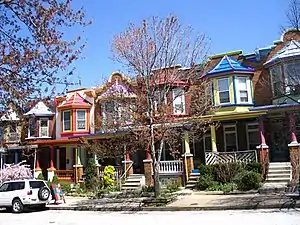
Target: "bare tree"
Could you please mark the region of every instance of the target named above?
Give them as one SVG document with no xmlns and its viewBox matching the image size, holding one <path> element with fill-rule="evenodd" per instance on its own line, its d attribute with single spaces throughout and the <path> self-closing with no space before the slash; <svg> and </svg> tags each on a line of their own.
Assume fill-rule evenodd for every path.
<svg viewBox="0 0 300 225">
<path fill-rule="evenodd" d="M 156 196 L 160 196 L 159 171 L 159 167 L 163 148 L 167 145 L 171 150 L 172 154 L 178 151 L 178 147 L 182 142 L 182 132 L 186 125 L 190 129 L 197 126 L 201 130 L 205 121 L 199 118 L 206 112 L 210 110 L 211 103 L 210 92 L 206 91 L 209 86 L 208 82 L 200 79 L 202 72 L 197 62 L 204 62 L 208 48 L 207 47 L 207 39 L 205 35 L 195 35 L 190 27 L 183 27 L 175 16 L 171 15 L 166 18 L 162 19 L 155 17 L 148 20 L 144 20 L 141 25 L 132 24 L 123 32 L 115 36 L 112 43 L 112 50 L 114 54 L 114 60 L 124 65 L 128 70 L 134 74 L 132 81 L 132 90 L 136 96 L 134 99 L 130 99 L 130 105 L 129 102 L 128 93 L 118 93 L 113 96 L 118 106 L 113 111 L 113 113 L 118 112 L 122 109 L 125 113 L 118 113 L 118 117 L 123 124 L 111 124 L 120 129 L 129 131 L 134 137 L 131 144 L 144 142 L 144 149 L 147 148 L 152 157 L 153 162 L 154 182 Z M 185 105 L 177 100 L 186 96 L 191 96 L 192 93 L 197 93 L 199 98 L 193 98 L 192 104 L 199 108 L 194 111 L 194 117 L 186 117 L 187 114 Z M 128 107 L 124 111 L 124 105 Z M 177 114 L 180 116 L 173 116 Z M 201 103 L 195 104 L 200 101 Z"/>
<path fill-rule="evenodd" d="M 286 13 L 286 16 L 288 20 L 288 24 L 289 28 L 293 28 L 299 31 L 300 27 L 300 1 L 298 0 L 290 0 L 288 10 Z"/>
</svg>

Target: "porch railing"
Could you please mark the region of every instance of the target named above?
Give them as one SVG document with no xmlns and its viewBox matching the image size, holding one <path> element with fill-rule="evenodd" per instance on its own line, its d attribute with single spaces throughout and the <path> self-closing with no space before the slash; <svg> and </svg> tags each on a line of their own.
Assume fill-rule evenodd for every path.
<svg viewBox="0 0 300 225">
<path fill-rule="evenodd" d="M 179 160 L 173 160 L 171 161 L 160 161 L 159 169 L 159 173 L 162 174 L 179 174 L 183 173 L 183 162 Z"/>
<path fill-rule="evenodd" d="M 74 177 L 74 170 L 55 170 L 54 173 L 58 178 L 61 181 L 72 181 Z"/>
<path fill-rule="evenodd" d="M 120 178 L 122 175 L 122 167 L 120 166 L 114 166 L 116 173 L 115 175 L 116 179 Z M 98 168 L 99 172 L 99 176 L 102 177 L 104 176 L 104 170 L 106 166 L 99 166 Z"/>
<path fill-rule="evenodd" d="M 205 157 L 206 165 L 210 165 L 220 163 L 228 163 L 239 162 L 244 163 L 257 162 L 257 151 L 255 150 L 247 150 L 247 151 L 227 152 L 216 152 L 218 153 L 212 152 L 205 152 Z"/>
</svg>

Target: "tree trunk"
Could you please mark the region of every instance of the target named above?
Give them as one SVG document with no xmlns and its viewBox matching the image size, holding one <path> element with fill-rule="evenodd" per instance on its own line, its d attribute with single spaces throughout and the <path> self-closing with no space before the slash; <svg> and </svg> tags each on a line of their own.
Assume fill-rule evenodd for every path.
<svg viewBox="0 0 300 225">
<path fill-rule="evenodd" d="M 160 188 L 159 173 L 159 163 L 156 161 L 154 164 L 154 183 L 155 197 L 159 197 L 160 195 Z"/>
</svg>

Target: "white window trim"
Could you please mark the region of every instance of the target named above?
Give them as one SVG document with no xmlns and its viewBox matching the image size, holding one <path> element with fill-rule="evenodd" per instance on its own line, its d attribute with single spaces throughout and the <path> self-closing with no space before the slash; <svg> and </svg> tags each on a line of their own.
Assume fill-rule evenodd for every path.
<svg viewBox="0 0 300 225">
<path fill-rule="evenodd" d="M 176 115 L 182 115 L 186 114 L 185 103 L 185 92 L 183 88 L 174 88 L 172 91 L 173 107 L 173 114 Z M 184 93 L 181 96 L 181 100 L 182 100 L 181 102 L 183 106 L 183 112 L 179 113 L 175 112 L 175 104 L 176 106 L 175 102 L 176 98 L 180 97 L 179 96 L 175 96 L 175 92 L 176 90 L 180 90 Z"/>
<path fill-rule="evenodd" d="M 40 120 L 39 133 L 39 137 L 49 137 L 49 119 L 47 118 L 41 118 Z M 47 122 L 47 135 L 46 136 L 42 136 L 42 128 L 41 123 L 42 125 L 42 120 L 48 121 Z"/>
<path fill-rule="evenodd" d="M 213 150 L 211 148 L 213 147 L 211 146 L 210 145 L 208 149 L 206 149 L 206 143 L 205 139 L 208 138 L 210 138 L 211 141 L 211 134 L 204 134 L 203 139 L 203 146 L 204 152 L 209 152 L 207 151 L 211 152 Z"/>
<path fill-rule="evenodd" d="M 62 114 L 63 119 L 62 117 L 63 125 L 62 123 L 63 128 L 63 132 L 68 132 L 72 131 L 72 111 L 70 110 L 64 110 Z M 65 112 L 70 112 L 70 130 L 65 130 L 65 126 L 64 123 L 65 125 L 64 121 L 65 123 L 64 118 L 64 113 L 67 113 Z"/>
<path fill-rule="evenodd" d="M 77 109 L 76 112 L 76 131 L 87 131 L 87 110 L 85 109 Z M 84 111 L 85 113 L 85 129 L 78 129 L 77 125 L 79 124 L 77 124 L 78 120 L 77 112 L 79 112 L 80 111 Z"/>
<path fill-rule="evenodd" d="M 158 103 L 155 99 L 153 102 L 153 106 L 155 112 L 156 111 L 158 110 Z M 163 104 L 167 105 L 167 95 L 165 91 L 164 96 L 164 101 L 162 102 L 160 102 L 160 104 L 165 103 Z M 158 90 L 158 94 L 161 94 L 159 92 Z"/>
<path fill-rule="evenodd" d="M 230 94 L 230 81 L 228 77 L 224 78 L 221 78 L 217 79 L 217 88 L 218 100 L 220 101 L 218 101 L 220 105 L 224 105 L 229 104 L 231 103 Z M 228 90 L 226 90 L 220 91 L 219 88 L 219 81 L 221 80 L 227 80 L 228 86 Z M 229 94 L 229 102 L 227 102 L 221 103 L 220 93 L 222 93 L 223 92 L 228 92 Z"/>
<path fill-rule="evenodd" d="M 229 124 L 231 125 L 227 124 L 229 125 L 223 125 L 223 129 L 224 145 L 224 151 L 227 152 L 226 134 L 235 134 L 236 144 L 236 146 L 237 152 L 239 148 L 238 147 L 237 129 L 237 128 L 236 124 Z M 235 128 L 234 131 L 226 131 L 226 128 L 233 128 L 231 127 Z"/>
<path fill-rule="evenodd" d="M 253 126 L 253 125 L 257 126 L 259 125 L 258 122 L 250 122 L 252 123 L 247 123 L 246 127 L 246 131 L 247 135 L 246 134 L 247 142 L 247 146 L 248 150 L 252 150 L 254 149 L 250 149 L 249 133 L 252 132 L 259 132 L 259 128 L 251 129 L 249 129 L 249 126 Z"/>
<path fill-rule="evenodd" d="M 249 77 L 241 76 L 237 76 L 239 77 L 236 77 L 235 81 L 235 85 L 237 101 L 238 104 L 248 104 L 252 103 L 252 100 L 251 91 L 248 87 L 252 85 L 249 85 L 250 80 Z M 249 102 L 242 102 L 240 98 L 240 91 L 247 91 L 248 101 Z M 239 79 L 246 79 L 246 90 L 244 90 L 240 89 L 239 83 Z"/>
</svg>

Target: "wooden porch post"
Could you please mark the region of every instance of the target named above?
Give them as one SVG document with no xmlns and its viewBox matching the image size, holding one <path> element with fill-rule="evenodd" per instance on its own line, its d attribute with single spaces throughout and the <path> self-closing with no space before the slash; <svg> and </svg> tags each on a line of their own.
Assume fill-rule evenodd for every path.
<svg viewBox="0 0 300 225">
<path fill-rule="evenodd" d="M 211 126 L 210 124 L 211 136 L 211 142 L 212 152 L 217 152 L 216 137 L 216 131 L 215 126 L 213 123 Z"/>
<path fill-rule="evenodd" d="M 193 154 L 190 153 L 189 136 L 189 135 L 188 131 L 184 131 L 184 146 L 185 152 L 182 156 L 184 159 L 184 166 L 186 181 L 188 181 L 190 175 L 194 169 L 194 167 Z"/>
<path fill-rule="evenodd" d="M 289 117 L 290 132 L 291 136 L 291 143 L 289 144 L 298 144 L 297 138 L 295 132 L 295 120 L 294 115 L 293 113 L 289 113 L 288 117 Z"/>
<path fill-rule="evenodd" d="M 133 170 L 132 163 L 133 163 L 131 159 L 130 158 L 129 152 L 127 151 L 126 150 L 126 145 L 124 146 L 125 152 L 125 160 L 121 162 L 124 164 L 125 171 L 127 171 L 126 173 L 126 177 L 127 177 L 132 174 L 134 173 Z M 130 169 L 127 168 L 131 167 L 130 168 Z"/>
<path fill-rule="evenodd" d="M 39 151 L 37 148 L 35 151 L 35 157 L 36 159 L 34 163 L 37 164 L 33 166 L 35 166 L 34 174 L 34 178 L 37 178 L 39 175 L 40 174 L 42 173 L 42 169 L 40 168 L 39 157 Z"/>
<path fill-rule="evenodd" d="M 269 163 L 269 147 L 266 143 L 264 131 L 264 124 L 263 117 L 260 117 L 259 120 L 259 131 L 261 143 L 260 145 L 256 147 L 259 152 L 259 159 L 260 163 L 262 163 L 263 170 L 262 173 L 263 176 L 266 177 Z"/>
<path fill-rule="evenodd" d="M 52 181 L 53 178 L 55 174 L 55 170 L 56 170 L 54 166 L 54 147 L 52 144 L 50 147 L 50 167 L 47 169 L 48 173 L 48 180 L 51 181 Z"/>
</svg>

